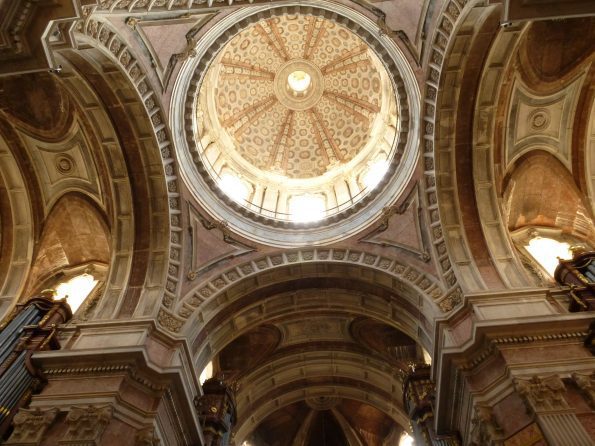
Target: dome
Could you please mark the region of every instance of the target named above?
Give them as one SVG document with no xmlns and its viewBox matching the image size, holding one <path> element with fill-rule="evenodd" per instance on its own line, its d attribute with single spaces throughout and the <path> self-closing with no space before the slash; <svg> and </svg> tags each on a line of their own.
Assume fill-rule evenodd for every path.
<svg viewBox="0 0 595 446">
<path fill-rule="evenodd" d="M 199 196 L 221 208 L 220 201 L 229 207 L 220 218 L 248 236 L 267 232 L 266 226 L 297 231 L 303 241 L 311 229 L 328 227 L 350 215 L 360 212 L 384 190 L 390 179 L 403 170 L 402 162 L 409 128 L 407 95 L 399 71 L 383 46 L 362 27 L 327 10 L 296 6 L 289 8 L 273 8 L 236 22 L 232 28 L 213 36 L 212 45 L 189 64 L 193 69 L 185 110 L 186 135 L 192 162 L 198 168 L 199 186 L 208 185 L 209 193 L 197 192 Z M 259 231 L 247 228 L 245 217 L 257 223 Z M 399 196 L 388 191 L 384 200 L 394 200 Z M 206 196 L 217 196 L 218 204 Z M 230 208 L 239 220 L 229 213 Z M 375 213 L 383 209 L 376 206 Z"/>
</svg>

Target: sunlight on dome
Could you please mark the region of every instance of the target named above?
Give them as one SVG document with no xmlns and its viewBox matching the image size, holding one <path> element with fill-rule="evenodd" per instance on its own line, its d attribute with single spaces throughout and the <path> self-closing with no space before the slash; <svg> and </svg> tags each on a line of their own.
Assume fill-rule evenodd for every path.
<svg viewBox="0 0 595 446">
<path fill-rule="evenodd" d="M 321 196 L 311 195 L 299 195 L 301 196 L 296 196 L 291 199 L 289 205 L 290 220 L 297 222 L 310 222 L 323 219 L 325 215 L 325 204 L 324 200 Z"/>
<path fill-rule="evenodd" d="M 91 275 L 86 273 L 75 277 L 66 282 L 59 284 L 56 288 L 56 292 L 55 299 L 61 299 L 65 298 L 71 309 L 72 313 L 75 313 L 96 285 L 99 282 Z"/>
<path fill-rule="evenodd" d="M 570 245 L 564 242 L 560 242 L 554 239 L 541 237 L 535 237 L 525 247 L 534 259 L 553 277 L 555 270 L 559 263 L 558 258 L 566 260 L 572 259 L 572 253 L 570 250 Z"/>
<path fill-rule="evenodd" d="M 231 198 L 236 201 L 242 203 L 246 201 L 249 194 L 249 190 L 242 180 L 237 177 L 233 175 L 228 173 L 224 173 L 221 177 L 218 184 L 222 191 Z"/>
<path fill-rule="evenodd" d="M 291 89 L 299 93 L 304 92 L 310 86 L 311 80 L 311 76 L 305 72 L 300 70 L 296 70 L 288 75 L 288 83 Z"/>
<path fill-rule="evenodd" d="M 204 384 L 205 381 L 209 379 L 213 376 L 213 364 L 211 360 L 203 370 L 201 373 L 199 378 L 201 385 Z"/>
<path fill-rule="evenodd" d="M 362 181 L 368 190 L 374 189 L 377 185 L 382 179 L 388 170 L 389 166 L 387 160 L 379 160 L 372 163 L 363 176 Z"/>
<path fill-rule="evenodd" d="M 399 442 L 399 446 L 413 446 L 415 445 L 413 437 L 411 437 L 408 433 L 404 433 L 401 437 L 400 441 Z"/>
</svg>

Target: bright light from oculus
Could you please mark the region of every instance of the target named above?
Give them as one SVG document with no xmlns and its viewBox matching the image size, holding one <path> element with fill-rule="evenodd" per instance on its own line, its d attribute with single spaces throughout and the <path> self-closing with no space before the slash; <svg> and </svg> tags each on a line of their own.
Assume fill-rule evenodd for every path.
<svg viewBox="0 0 595 446">
<path fill-rule="evenodd" d="M 572 253 L 570 250 L 570 245 L 564 242 L 560 242 L 554 239 L 541 237 L 535 237 L 525 246 L 527 250 L 540 265 L 553 277 L 555 270 L 559 263 L 558 258 L 566 260 L 572 259 Z"/>
<path fill-rule="evenodd" d="M 310 86 L 311 80 L 311 76 L 305 72 L 300 70 L 296 70 L 288 75 L 288 83 L 291 89 L 296 92 L 301 93 L 305 91 Z"/>
<path fill-rule="evenodd" d="M 61 299 L 65 298 L 71 309 L 72 313 L 75 313 L 94 288 L 98 282 L 92 275 L 85 273 L 60 284 L 56 288 L 56 292 L 55 299 Z"/>
<path fill-rule="evenodd" d="M 399 442 L 399 446 L 414 446 L 414 439 L 408 433 L 404 433 L 401 437 L 401 438 Z"/>
<path fill-rule="evenodd" d="M 205 367 L 201 373 L 199 378 L 201 385 L 207 380 L 213 377 L 213 364 L 211 360 Z"/>
<path fill-rule="evenodd" d="M 249 190 L 246 184 L 241 180 L 237 177 L 233 175 L 228 173 L 224 173 L 221 177 L 219 181 L 218 185 L 223 192 L 231 198 L 236 201 L 241 203 L 245 202 L 248 198 Z"/>
<path fill-rule="evenodd" d="M 289 205 L 290 220 L 297 222 L 310 222 L 323 219 L 325 215 L 325 201 L 321 196 L 313 195 L 302 195 L 291 198 Z"/>
<path fill-rule="evenodd" d="M 382 179 L 388 170 L 389 165 L 386 160 L 382 160 L 372 163 L 363 176 L 362 181 L 367 189 L 370 190 L 374 189 Z"/>
</svg>

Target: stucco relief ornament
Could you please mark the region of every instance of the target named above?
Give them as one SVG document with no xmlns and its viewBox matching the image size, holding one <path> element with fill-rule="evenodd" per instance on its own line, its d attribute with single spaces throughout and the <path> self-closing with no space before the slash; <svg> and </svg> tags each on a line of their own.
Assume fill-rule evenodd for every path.
<svg viewBox="0 0 595 446">
<path fill-rule="evenodd" d="M 113 407 L 110 405 L 98 406 L 72 407 L 66 418 L 68 429 L 64 437 L 59 443 L 59 445 L 95 445 L 99 441 L 113 414 Z"/>
<path fill-rule="evenodd" d="M 44 437 L 47 430 L 54 421 L 59 411 L 57 408 L 46 410 L 37 409 L 20 409 L 13 419 L 14 430 L 11 436 L 4 445 L 20 445 L 24 444 L 33 445 L 38 445 Z"/>
<path fill-rule="evenodd" d="M 589 404 L 592 409 L 595 409 L 595 372 L 590 373 L 592 374 L 573 373 L 572 376 L 573 379 L 577 385 L 581 390 L 586 397 Z"/>
<path fill-rule="evenodd" d="M 562 394 L 566 391 L 563 381 L 556 375 L 543 378 L 536 375 L 530 379 L 515 379 L 515 386 L 518 392 L 523 398 L 529 410 L 535 412 L 543 412 L 563 409 L 567 409 L 568 405 Z"/>
<path fill-rule="evenodd" d="M 487 406 L 477 405 L 475 407 L 475 415 L 471 422 L 472 424 L 470 446 L 498 446 L 503 444 L 502 437 L 503 431 L 495 419 L 492 408 Z"/>
</svg>

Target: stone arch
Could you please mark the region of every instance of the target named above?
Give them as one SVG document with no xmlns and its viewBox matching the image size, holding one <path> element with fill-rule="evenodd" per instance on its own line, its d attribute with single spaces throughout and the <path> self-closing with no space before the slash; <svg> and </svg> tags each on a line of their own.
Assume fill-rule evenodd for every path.
<svg viewBox="0 0 595 446">
<path fill-rule="evenodd" d="M 35 222 L 34 212 L 30 196 L 31 192 L 17 160 L 4 137 L 0 133 L 0 249 L 0 276 L 3 280 L 0 284 L 0 318 L 9 311 L 24 288 L 33 255 L 33 246 Z"/>
<path fill-rule="evenodd" d="M 183 297 L 176 307 L 172 308 L 176 315 L 163 310 L 163 318 L 172 316 L 176 319 L 169 324 L 172 331 L 179 332 L 185 321 L 196 311 L 204 320 L 204 311 L 211 312 L 217 305 L 217 301 L 223 293 L 234 293 L 234 288 L 243 287 L 247 283 L 269 284 L 279 280 L 282 267 L 301 277 L 329 273 L 324 268 L 336 269 L 335 275 L 342 269 L 354 273 L 355 277 L 362 276 L 369 282 L 372 277 L 380 283 L 386 283 L 398 290 L 408 290 L 414 295 L 421 294 L 429 307 L 434 308 L 435 303 L 444 313 L 453 309 L 453 301 L 460 297 L 458 289 L 453 293 L 446 294 L 441 284 L 434 279 L 432 275 L 421 271 L 396 259 L 360 250 L 332 248 L 318 248 L 269 254 L 231 267 L 201 282 Z"/>
<path fill-rule="evenodd" d="M 380 368 L 362 366 L 363 357 L 338 354 L 327 360 L 318 358 L 308 357 L 308 363 L 303 366 L 298 365 L 303 357 L 287 357 L 273 367 L 278 372 L 287 374 L 286 378 L 271 385 L 272 372 L 257 370 L 260 376 L 249 376 L 245 379 L 251 379 L 250 391 L 239 390 L 238 403 L 239 408 L 236 438 L 243 439 L 263 420 L 271 413 L 286 405 L 312 397 L 329 397 L 350 399 L 371 405 L 388 416 L 401 426 L 407 426 L 410 421 L 402 408 L 401 381 L 396 375 Z M 338 372 L 336 376 L 331 377 L 323 371 L 334 367 Z M 248 399 L 245 409 L 241 408 Z M 371 375 L 374 382 L 369 381 Z M 300 371 L 303 367 L 308 369 Z"/>
<path fill-rule="evenodd" d="M 105 174 L 110 180 L 106 194 L 112 232 L 112 253 L 109 276 L 104 294 L 96 310 L 96 318 L 121 318 L 153 314 L 157 312 L 167 272 L 167 256 L 169 241 L 165 232 L 169 226 L 167 182 L 161 161 L 161 150 L 155 134 L 145 132 L 152 126 L 152 116 L 138 111 L 145 109 L 145 102 L 139 94 L 136 86 L 119 69 L 113 59 L 94 42 L 79 36 L 89 44 L 84 51 L 61 50 L 56 56 L 63 67 L 61 75 L 83 113 L 98 126 L 89 129 L 95 136 L 99 154 L 105 168 Z"/>
<path fill-rule="evenodd" d="M 160 101 L 161 95 L 155 91 L 142 61 L 126 43 L 126 39 L 107 23 L 88 16 L 85 20 L 76 24 L 77 39 L 90 44 L 93 48 L 87 52 L 89 58 L 106 59 L 118 68 L 119 73 L 131 90 L 130 95 L 136 102 L 127 117 L 134 117 L 139 110 L 148 120 L 137 124 L 150 135 L 143 141 L 144 145 L 153 149 L 144 151 L 143 163 L 150 178 L 148 186 L 150 190 L 167 199 L 167 203 L 163 202 L 153 203 L 151 219 L 154 223 L 150 237 L 154 246 L 149 248 L 153 251 L 145 267 L 150 267 L 143 287 L 137 287 L 131 291 L 138 296 L 132 299 L 138 302 L 140 293 L 144 294 L 144 300 L 135 312 L 139 315 L 157 314 L 161 300 L 167 301 L 175 298 L 181 275 L 180 263 L 181 259 L 182 239 L 181 206 L 180 189 L 171 135 L 166 123 L 164 108 Z M 132 314 L 134 305 L 130 305 L 121 311 L 122 314 Z"/>
<path fill-rule="evenodd" d="M 364 316 L 398 329 L 416 341 L 428 351 L 432 351 L 433 335 L 429 320 L 414 304 L 394 295 L 385 288 L 368 286 L 354 282 L 341 285 L 340 280 L 310 281 L 310 288 L 299 291 L 278 292 L 277 288 L 298 285 L 304 287 L 306 283 L 293 281 L 276 287 L 261 288 L 245 294 L 243 298 L 220 310 L 218 314 L 196 330 L 190 337 L 192 349 L 195 359 L 195 368 L 200 371 L 209 361 L 214 356 L 233 340 L 261 325 L 277 322 L 296 312 L 301 312 L 310 316 L 329 315 L 341 317 Z M 359 290 L 348 288 L 359 286 Z M 327 289 L 317 288 L 327 286 Z"/>
<path fill-rule="evenodd" d="M 426 143 L 434 150 L 435 172 L 441 177 L 436 189 L 437 197 L 436 201 L 443 225 L 448 228 L 445 238 L 463 286 L 469 291 L 507 287 L 531 286 L 533 282 L 524 271 L 503 225 L 493 170 L 489 168 L 494 135 L 498 134 L 496 111 L 500 96 L 503 68 L 511 63 L 511 54 L 523 29 L 520 25 L 503 29 L 499 27 L 500 6 L 469 3 L 460 11 L 452 1 L 447 6 L 434 37 L 431 51 L 426 103 L 432 112 L 427 115 L 430 121 L 426 128 L 426 137 L 433 141 Z M 477 92 L 475 101 L 462 101 L 469 91 Z M 443 122 L 448 124 L 434 127 L 434 122 Z M 440 89 L 447 84 L 457 88 Z M 445 97 L 441 91 L 454 91 Z M 449 65 L 442 66 L 445 59 Z"/>
<path fill-rule="evenodd" d="M 236 337 L 255 325 L 232 321 L 231 315 L 241 312 L 249 312 L 239 318 L 264 323 L 265 319 L 248 313 L 261 304 L 268 298 L 282 294 L 288 300 L 287 288 L 323 288 L 346 291 L 344 303 L 352 312 L 376 318 L 392 326 L 399 320 L 403 325 L 396 327 L 420 342 L 427 351 L 432 351 L 432 328 L 429 321 L 442 311 L 450 311 L 460 295 L 444 294 L 444 290 L 432 277 L 398 261 L 365 252 L 340 249 L 319 249 L 313 250 L 295 251 L 269 255 L 234 267 L 200 284 L 184 297 L 177 308 L 177 316 L 162 310 L 159 320 L 172 331 L 185 334 L 190 340 L 192 350 L 196 356 L 196 366 L 199 370 L 206 365 L 216 351 L 220 350 L 227 343 L 216 339 L 214 334 L 227 332 Z M 362 313 L 362 306 L 367 299 L 370 303 L 370 311 Z M 327 301 L 329 297 L 318 292 L 318 297 Z M 341 311 L 341 307 L 334 305 L 332 311 Z"/>
<path fill-rule="evenodd" d="M 30 294 L 43 288 L 42 284 L 61 270 L 90 263 L 98 263 L 108 265 L 110 258 L 110 232 L 105 214 L 98 207 L 93 200 L 80 193 L 67 193 L 59 198 L 53 206 L 44 223 L 41 236 L 29 276 L 27 286 L 27 290 L 21 297 L 25 299 L 29 298 Z"/>
</svg>

